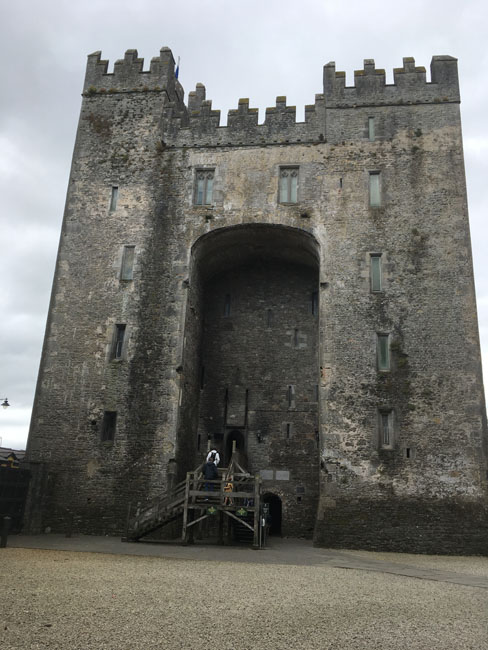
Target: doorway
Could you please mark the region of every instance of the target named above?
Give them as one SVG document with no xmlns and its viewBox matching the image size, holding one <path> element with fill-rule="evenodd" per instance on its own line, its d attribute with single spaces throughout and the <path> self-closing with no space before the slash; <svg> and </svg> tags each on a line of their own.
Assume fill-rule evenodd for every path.
<svg viewBox="0 0 488 650">
<path fill-rule="evenodd" d="M 282 530 L 282 501 L 276 494 L 270 493 L 265 493 L 263 496 L 263 503 L 268 505 L 269 511 L 267 518 L 267 522 L 269 526 L 268 535 L 275 536 L 281 536 Z"/>
<path fill-rule="evenodd" d="M 232 430 L 227 433 L 225 443 L 225 456 L 224 460 L 227 467 L 230 462 L 232 456 L 233 446 L 235 440 L 235 449 L 238 453 L 242 460 L 246 458 L 246 444 L 245 436 L 243 432 L 238 430 Z"/>
</svg>

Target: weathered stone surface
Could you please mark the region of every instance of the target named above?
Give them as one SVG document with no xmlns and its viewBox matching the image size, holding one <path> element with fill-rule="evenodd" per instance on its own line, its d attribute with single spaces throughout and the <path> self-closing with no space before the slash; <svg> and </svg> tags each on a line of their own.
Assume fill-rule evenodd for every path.
<svg viewBox="0 0 488 650">
<path fill-rule="evenodd" d="M 145 502 L 202 461 L 209 439 L 227 457 L 233 438 L 246 454 L 251 471 L 263 471 L 265 491 L 282 499 L 282 534 L 311 536 L 314 527 L 316 543 L 368 548 L 486 552 L 487 438 L 464 175 L 456 59 L 433 57 L 430 82 L 410 58 L 395 73 L 395 85 L 385 85 L 385 75 L 368 60 L 349 89 L 332 63 L 324 67 L 324 90 L 305 111 L 305 123 L 295 123 L 295 110 L 280 96 L 261 125 L 247 100 L 241 100 L 223 128 L 200 83 L 185 106 L 170 50 L 164 48 L 147 73 L 134 50 L 109 75 L 97 52 L 89 60 L 28 450 L 29 461 L 44 464 L 41 512 L 31 516 L 31 527 L 61 529 L 70 510 L 80 531 L 119 533 L 123 528 L 128 502 Z M 280 167 L 298 167 L 298 201 L 279 203 Z M 194 206 L 196 170 L 214 170 L 211 204 Z M 376 334 L 389 334 L 390 368 L 378 371 Z M 136 246 L 133 280 L 119 279 L 124 246 Z M 370 254 L 381 254 L 382 291 L 370 291 Z M 118 412 L 114 441 L 101 441 L 103 412 Z M 112 359 L 114 325 L 126 324 L 123 355 Z M 380 173 L 380 207 L 369 207 L 370 172 Z M 391 444 L 381 444 L 381 412 L 391 412 Z M 118 187 L 118 206 L 111 210 L 112 187 Z"/>
</svg>

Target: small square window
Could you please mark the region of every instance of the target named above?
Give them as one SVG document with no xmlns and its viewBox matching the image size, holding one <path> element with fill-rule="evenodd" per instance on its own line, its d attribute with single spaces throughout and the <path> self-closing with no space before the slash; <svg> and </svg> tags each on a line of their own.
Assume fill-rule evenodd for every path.
<svg viewBox="0 0 488 650">
<path fill-rule="evenodd" d="M 116 324 L 114 330 L 114 334 L 112 348 L 112 352 L 111 359 L 122 359 L 124 351 L 124 343 L 126 328 L 126 324 Z"/>
<path fill-rule="evenodd" d="M 380 184 L 380 172 L 369 172 L 369 203 L 371 207 L 378 207 L 381 205 Z"/>
<path fill-rule="evenodd" d="M 299 167 L 280 167 L 280 174 L 279 197 L 279 203 L 297 203 L 298 189 L 298 185 Z"/>
<path fill-rule="evenodd" d="M 385 371 L 390 370 L 390 339 L 389 334 L 383 334 L 377 333 L 377 362 L 378 370 Z"/>
<path fill-rule="evenodd" d="M 385 448 L 392 448 L 394 440 L 393 438 L 394 434 L 393 427 L 393 409 L 381 409 L 379 412 L 379 425 L 380 447 Z"/>
<path fill-rule="evenodd" d="M 117 412 L 113 411 L 105 411 L 103 416 L 101 434 L 101 438 L 102 442 L 109 442 L 114 441 L 116 429 Z"/>
<path fill-rule="evenodd" d="M 375 254 L 371 253 L 370 256 L 370 274 L 371 292 L 382 292 L 382 258 L 381 254 Z"/>
<path fill-rule="evenodd" d="M 124 246 L 122 258 L 121 270 L 120 279 L 129 281 L 133 279 L 133 270 L 135 250 L 135 246 Z"/>
<path fill-rule="evenodd" d="M 194 196 L 194 205 L 212 205 L 213 201 L 213 186 L 215 171 L 214 169 L 200 169 L 196 171 L 195 187 Z"/>
</svg>

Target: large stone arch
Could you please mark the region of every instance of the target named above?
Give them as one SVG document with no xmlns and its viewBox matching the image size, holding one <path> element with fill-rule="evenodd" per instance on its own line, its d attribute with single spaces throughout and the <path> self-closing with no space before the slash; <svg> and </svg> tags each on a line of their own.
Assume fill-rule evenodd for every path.
<svg viewBox="0 0 488 650">
<path fill-rule="evenodd" d="M 319 463 L 318 436 L 319 330 L 318 321 L 319 245 L 313 235 L 301 229 L 265 224 L 249 224 L 215 230 L 199 238 L 192 247 L 186 315 L 177 440 L 177 459 L 181 477 L 201 461 L 209 444 L 226 454 L 225 446 L 231 431 L 242 435 L 249 471 L 261 473 L 268 486 L 278 483 L 286 495 L 287 509 L 295 514 L 283 525 L 283 534 L 312 534 L 318 493 L 318 471 Z"/>
</svg>

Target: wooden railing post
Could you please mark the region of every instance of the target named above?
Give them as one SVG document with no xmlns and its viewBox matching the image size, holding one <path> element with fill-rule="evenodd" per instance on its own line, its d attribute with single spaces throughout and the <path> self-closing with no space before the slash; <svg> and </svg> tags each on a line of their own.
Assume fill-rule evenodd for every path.
<svg viewBox="0 0 488 650">
<path fill-rule="evenodd" d="M 259 476 L 255 476 L 254 495 L 254 530 L 253 549 L 259 549 L 260 545 L 259 533 L 260 521 L 260 482 L 261 480 Z"/>
<path fill-rule="evenodd" d="M 186 542 L 187 534 L 188 512 L 188 505 L 190 486 L 190 473 L 187 473 L 186 478 L 185 492 L 185 496 L 183 508 L 183 517 L 182 538 L 182 542 Z"/>
<path fill-rule="evenodd" d="M 122 541 L 129 541 L 130 517 L 131 516 L 132 502 L 129 502 L 126 522 L 125 533 L 125 538 L 122 539 Z"/>
</svg>

